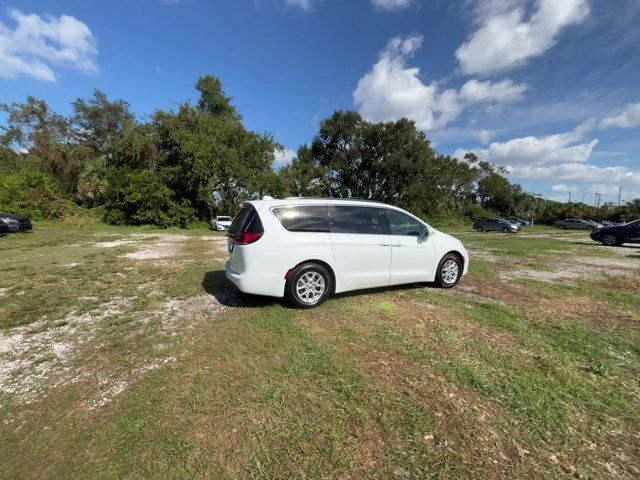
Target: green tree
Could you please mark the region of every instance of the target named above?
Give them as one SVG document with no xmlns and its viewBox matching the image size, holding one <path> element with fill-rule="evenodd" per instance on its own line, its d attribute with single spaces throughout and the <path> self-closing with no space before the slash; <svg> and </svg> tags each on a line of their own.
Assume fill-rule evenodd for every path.
<svg viewBox="0 0 640 480">
<path fill-rule="evenodd" d="M 192 210 L 186 201 L 181 201 L 174 198 L 174 194 L 160 179 L 157 175 L 150 171 L 135 171 L 128 168 L 111 169 L 107 176 L 106 200 L 105 204 L 107 211 L 105 218 L 109 223 L 118 224 L 137 225 L 152 224 L 164 228 L 172 226 L 186 227 L 195 220 Z"/>
<path fill-rule="evenodd" d="M 202 219 L 216 213 L 225 213 L 236 209 L 240 202 L 268 192 L 276 178 L 272 168 L 277 146 L 270 134 L 260 134 L 249 131 L 243 126 L 238 115 L 221 88 L 220 82 L 214 77 L 202 77 L 196 85 L 201 94 L 196 107 L 188 103 L 181 104 L 177 112 L 157 111 L 152 120 L 158 150 L 163 157 L 162 167 L 159 171 L 169 187 L 182 197 L 187 198 Z"/>
<path fill-rule="evenodd" d="M 95 88 L 92 98 L 84 99 L 78 98 L 73 104 L 74 114 L 72 120 L 74 126 L 77 141 L 94 149 L 98 155 L 106 154 L 112 142 L 128 127 L 133 125 L 135 120 L 128 103 L 123 100 L 110 101 L 105 93 Z"/>
</svg>

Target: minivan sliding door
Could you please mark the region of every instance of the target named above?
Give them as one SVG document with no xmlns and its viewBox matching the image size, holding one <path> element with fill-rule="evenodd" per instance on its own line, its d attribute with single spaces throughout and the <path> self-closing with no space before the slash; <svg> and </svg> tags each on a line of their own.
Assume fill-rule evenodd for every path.
<svg viewBox="0 0 640 480">
<path fill-rule="evenodd" d="M 391 260 L 391 243 L 389 237 L 386 233 L 382 209 L 374 207 L 338 205 L 329 207 L 331 241 L 341 286 L 341 290 L 351 290 L 384 286 L 389 284 Z"/>
</svg>

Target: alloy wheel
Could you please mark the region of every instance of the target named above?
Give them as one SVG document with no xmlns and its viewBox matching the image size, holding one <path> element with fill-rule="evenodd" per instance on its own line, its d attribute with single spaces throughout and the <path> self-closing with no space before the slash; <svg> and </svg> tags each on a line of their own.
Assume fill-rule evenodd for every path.
<svg viewBox="0 0 640 480">
<path fill-rule="evenodd" d="M 443 265 L 441 271 L 442 275 L 442 279 L 448 284 L 454 283 L 458 279 L 459 273 L 459 266 L 457 262 L 452 259 L 448 259 Z"/>
<path fill-rule="evenodd" d="M 326 289 L 326 284 L 324 278 L 320 273 L 313 271 L 309 271 L 301 275 L 296 284 L 295 292 L 299 300 L 306 304 L 310 305 L 318 302 L 323 295 Z"/>
</svg>

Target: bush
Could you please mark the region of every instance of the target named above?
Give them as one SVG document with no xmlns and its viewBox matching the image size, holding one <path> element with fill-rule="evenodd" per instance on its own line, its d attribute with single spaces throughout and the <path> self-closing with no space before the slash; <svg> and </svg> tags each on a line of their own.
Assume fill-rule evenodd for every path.
<svg viewBox="0 0 640 480">
<path fill-rule="evenodd" d="M 73 203 L 63 192 L 59 184 L 51 175 L 24 168 L 18 172 L 0 177 L 0 211 L 26 215 L 36 220 L 43 219 L 57 219 L 77 215 L 82 209 Z"/>
<path fill-rule="evenodd" d="M 106 200 L 105 205 L 106 210 L 105 219 L 108 223 L 120 225 L 137 225 L 152 224 L 162 228 L 175 226 L 184 228 L 195 221 L 194 211 L 185 199 L 180 203 L 174 200 L 174 192 L 165 185 L 161 181 L 155 173 L 148 171 L 135 171 L 128 168 L 123 169 L 112 169 L 107 176 Z"/>
</svg>

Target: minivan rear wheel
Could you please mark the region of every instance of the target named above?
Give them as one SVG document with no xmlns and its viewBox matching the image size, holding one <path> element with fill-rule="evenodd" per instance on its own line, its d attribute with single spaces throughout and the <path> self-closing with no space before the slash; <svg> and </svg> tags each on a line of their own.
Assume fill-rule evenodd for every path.
<svg viewBox="0 0 640 480">
<path fill-rule="evenodd" d="M 459 257 L 453 254 L 447 254 L 440 261 L 436 275 L 435 281 L 438 286 L 442 288 L 450 288 L 456 285 L 462 275 L 463 269 L 462 263 L 459 258 Z"/>
<path fill-rule="evenodd" d="M 313 263 L 306 263 L 295 268 L 288 277 L 285 288 L 285 297 L 290 304 L 298 308 L 312 308 L 318 306 L 324 302 L 331 293 L 333 288 L 332 277 L 325 267 L 319 264 Z"/>
<path fill-rule="evenodd" d="M 503 227 L 502 230 L 503 233 L 509 233 L 510 230 L 506 227 Z"/>
</svg>

